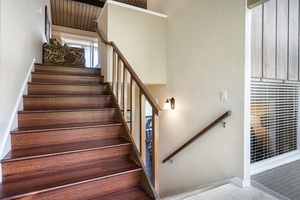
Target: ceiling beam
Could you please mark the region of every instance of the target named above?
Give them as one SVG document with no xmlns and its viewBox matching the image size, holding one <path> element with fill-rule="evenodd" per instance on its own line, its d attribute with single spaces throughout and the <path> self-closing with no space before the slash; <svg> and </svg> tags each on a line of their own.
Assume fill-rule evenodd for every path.
<svg viewBox="0 0 300 200">
<path fill-rule="evenodd" d="M 105 4 L 105 2 L 103 2 L 95 0 L 74 0 L 72 1 L 78 2 L 80 3 L 89 5 L 97 7 L 103 8 L 103 7 Z"/>
</svg>

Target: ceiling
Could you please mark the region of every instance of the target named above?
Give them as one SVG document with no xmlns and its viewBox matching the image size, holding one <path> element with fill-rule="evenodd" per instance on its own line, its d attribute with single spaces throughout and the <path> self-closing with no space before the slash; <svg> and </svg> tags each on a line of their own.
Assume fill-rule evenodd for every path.
<svg viewBox="0 0 300 200">
<path fill-rule="evenodd" d="M 89 31 L 94 31 L 94 20 L 97 19 L 106 0 L 51 0 L 52 24 L 55 25 L 72 28 Z M 147 8 L 147 0 L 114 0 L 116 1 L 142 8 Z"/>
</svg>

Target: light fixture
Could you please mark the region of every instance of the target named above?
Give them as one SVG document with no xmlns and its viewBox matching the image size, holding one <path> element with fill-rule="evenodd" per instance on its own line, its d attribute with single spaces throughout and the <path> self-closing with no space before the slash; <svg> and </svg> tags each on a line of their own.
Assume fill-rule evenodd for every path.
<svg viewBox="0 0 300 200">
<path fill-rule="evenodd" d="M 172 97 L 171 99 L 167 99 L 164 105 L 164 109 L 167 110 L 173 109 L 172 110 L 175 108 L 175 99 Z"/>
</svg>

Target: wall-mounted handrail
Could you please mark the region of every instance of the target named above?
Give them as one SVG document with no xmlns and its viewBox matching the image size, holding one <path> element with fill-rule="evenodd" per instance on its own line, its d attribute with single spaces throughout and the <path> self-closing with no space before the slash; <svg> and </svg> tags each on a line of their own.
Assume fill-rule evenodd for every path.
<svg viewBox="0 0 300 200">
<path fill-rule="evenodd" d="M 228 111 L 226 112 L 211 123 L 205 128 L 188 141 L 184 144 L 181 146 L 167 157 L 163 160 L 163 163 L 167 162 L 169 160 L 177 154 L 188 146 L 196 140 L 203 135 L 208 131 L 224 120 L 226 118 L 231 115 L 231 111 Z"/>
<path fill-rule="evenodd" d="M 158 118 L 162 111 L 160 107 L 149 92 L 119 49 L 113 41 L 107 41 L 103 36 L 99 30 L 97 25 L 95 25 L 95 30 L 98 36 L 105 45 L 110 45 L 112 48 L 112 58 L 111 62 L 112 74 L 112 80 L 111 87 L 114 94 L 117 102 L 119 105 L 120 110 L 123 110 L 123 121 L 125 122 L 124 126 L 126 126 L 131 135 L 132 140 L 136 142 L 135 137 L 136 131 L 139 131 L 140 144 L 139 153 L 140 159 L 146 166 L 146 151 L 145 138 L 146 132 L 145 125 L 146 127 L 145 114 L 145 107 L 146 99 L 152 108 L 152 178 L 153 178 L 152 182 L 157 194 L 159 194 L 159 178 L 158 174 L 159 164 L 159 118 Z M 127 122 L 127 112 L 125 112 L 129 103 L 130 103 L 130 128 Z M 136 90 L 136 86 L 139 89 L 139 95 Z M 135 120 L 137 115 L 139 115 L 139 120 Z M 136 101 L 137 94 L 140 100 Z M 136 130 L 136 127 L 139 127 L 139 130 Z M 128 81 L 130 82 L 128 86 Z"/>
</svg>

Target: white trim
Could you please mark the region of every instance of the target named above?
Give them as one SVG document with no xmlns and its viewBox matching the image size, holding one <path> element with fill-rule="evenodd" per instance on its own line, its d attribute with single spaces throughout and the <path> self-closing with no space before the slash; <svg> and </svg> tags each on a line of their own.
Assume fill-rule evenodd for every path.
<svg viewBox="0 0 300 200">
<path fill-rule="evenodd" d="M 276 167 L 284 165 L 297 160 L 300 160 L 300 150 L 296 150 L 285 154 L 280 155 L 264 160 L 251 164 L 251 175 L 253 175 L 267 170 L 272 169 Z"/>
<path fill-rule="evenodd" d="M 120 6 L 134 10 L 135 10 L 146 13 L 154 15 L 165 18 L 167 18 L 167 15 L 156 12 L 141 8 L 134 6 L 133 6 L 126 4 L 115 1 L 109 0 L 107 0 L 107 3 L 116 5 Z"/>
<path fill-rule="evenodd" d="M 117 1 L 107 0 L 104 6 L 101 10 L 101 12 L 97 20 L 98 23 L 100 18 L 101 18 L 102 14 L 107 6 L 107 4 L 112 4 L 123 7 L 134 10 L 139 11 L 145 13 L 146 13 L 160 17 L 167 18 L 167 15 L 156 12 L 141 8 L 118 2 Z"/>
<path fill-rule="evenodd" d="M 231 177 L 230 182 L 242 188 L 249 186 L 250 186 L 250 182 L 249 184 L 244 183 L 246 182 L 241 179 L 236 177 L 233 178 L 232 179 Z"/>
<path fill-rule="evenodd" d="M 244 133 L 243 142 L 244 146 L 243 161 L 243 180 L 236 178 L 231 179 L 233 183 L 241 187 L 243 187 L 247 186 L 251 184 L 250 167 L 250 132 L 251 128 L 250 121 L 250 114 L 251 116 L 250 107 L 250 97 L 251 91 L 250 93 L 251 85 L 251 10 L 245 8 L 245 43 L 245 66 L 244 71 L 245 69 L 244 76 L 244 130 L 243 128 Z"/>
<path fill-rule="evenodd" d="M 12 109 L 12 114 L 6 127 L 5 128 L 4 135 L 4 139 L 1 143 L 0 156 L 2 159 L 4 153 L 3 151 L 11 130 L 13 129 L 12 125 L 17 116 L 16 114 L 18 110 L 19 106 L 22 102 L 21 103 L 23 95 L 26 92 L 25 89 L 27 85 L 27 83 L 30 78 L 31 73 L 33 69 L 35 61 L 35 56 L 34 54 L 33 60 L 31 64 L 30 68 L 23 83 L 23 85 L 13 110 Z M 0 182 L 2 178 L 2 177 L 0 173 Z"/>
</svg>

